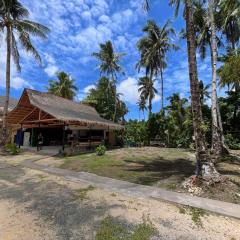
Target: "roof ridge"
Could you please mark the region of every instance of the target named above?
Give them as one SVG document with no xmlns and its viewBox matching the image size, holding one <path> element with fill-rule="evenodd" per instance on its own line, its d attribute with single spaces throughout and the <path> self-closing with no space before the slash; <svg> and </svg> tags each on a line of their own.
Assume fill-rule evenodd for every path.
<svg viewBox="0 0 240 240">
<path fill-rule="evenodd" d="M 24 89 L 31 92 L 35 92 L 41 94 L 49 95 L 63 100 L 66 101 L 79 105 L 81 105 L 91 108 L 95 110 L 95 108 L 87 104 L 81 103 L 82 102 L 77 102 L 73 100 L 68 99 L 60 96 L 58 96 L 52 93 L 46 92 L 42 92 L 34 89 L 26 88 Z"/>
</svg>

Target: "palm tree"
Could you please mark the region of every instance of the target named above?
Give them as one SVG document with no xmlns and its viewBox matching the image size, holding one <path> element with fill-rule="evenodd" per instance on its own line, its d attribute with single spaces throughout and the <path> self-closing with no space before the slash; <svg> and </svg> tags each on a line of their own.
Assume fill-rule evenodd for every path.
<svg viewBox="0 0 240 240">
<path fill-rule="evenodd" d="M 111 77 L 111 81 L 114 87 L 115 99 L 115 110 L 112 119 L 114 122 L 116 119 L 117 104 L 116 89 L 117 73 L 121 73 L 124 74 L 121 67 L 119 63 L 121 59 L 125 54 L 121 53 L 118 53 L 114 52 L 113 46 L 111 41 L 107 41 L 106 43 L 102 44 L 100 44 L 100 51 L 98 52 L 94 52 L 92 55 L 98 59 L 100 63 L 99 66 L 100 71 L 100 75 L 105 74 L 110 77 Z M 108 91 L 110 90 L 110 86 L 109 85 Z"/>
<path fill-rule="evenodd" d="M 240 43 L 239 42 L 240 34 L 240 1 L 238 0 L 220 0 L 219 11 L 221 21 L 220 22 L 220 27 L 222 28 L 228 42 L 230 43 L 233 50 L 236 48 L 236 44 Z"/>
<path fill-rule="evenodd" d="M 165 108 L 164 107 L 164 96 L 163 75 L 163 71 L 167 67 L 166 58 L 166 53 L 172 49 L 176 50 L 179 48 L 175 44 L 171 43 L 170 35 L 175 35 L 174 29 L 170 27 L 170 21 L 167 21 L 161 29 L 153 20 L 149 20 L 146 25 L 143 29 L 143 32 L 147 33 L 147 35 L 140 39 L 137 45 L 141 55 L 140 61 L 138 62 L 137 67 L 139 71 L 143 66 L 146 70 L 146 75 L 151 77 L 155 76 L 157 78 L 160 73 L 161 80 L 161 109 Z"/>
<path fill-rule="evenodd" d="M 194 134 L 196 150 L 196 157 L 197 161 L 196 166 L 196 176 L 200 176 L 205 179 L 209 179 L 219 181 L 219 174 L 216 170 L 208 152 L 205 138 L 205 134 L 203 126 L 202 112 L 200 100 L 199 85 L 197 68 L 196 53 L 196 40 L 194 24 L 194 13 L 193 0 L 184 0 L 184 15 L 186 26 L 186 33 L 188 53 L 189 76 L 190 84 L 190 89 L 192 110 L 193 122 Z M 177 15 L 182 0 L 171 0 L 168 2 L 172 5 L 175 5 L 175 15 Z"/>
<path fill-rule="evenodd" d="M 35 59 L 41 64 L 41 58 L 39 54 L 32 44 L 30 37 L 30 35 L 36 36 L 45 39 L 47 38 L 48 28 L 38 23 L 28 20 L 29 14 L 28 10 L 17 0 L 1 0 L 0 5 L 0 31 L 3 33 L 6 28 L 6 44 L 7 48 L 6 63 L 6 97 L 3 114 L 2 139 L 2 144 L 6 143 L 7 137 L 7 125 L 6 118 L 8 113 L 8 109 L 10 92 L 10 77 L 11 55 L 13 59 L 18 71 L 21 72 L 20 59 L 20 55 L 18 50 L 18 46 L 17 42 L 19 41 L 23 49 L 32 54 Z"/>
<path fill-rule="evenodd" d="M 202 106 L 205 102 L 205 100 L 210 98 L 210 96 L 209 89 L 211 85 L 210 84 L 204 85 L 203 81 L 201 79 L 199 82 L 200 98 L 201 104 Z"/>
<path fill-rule="evenodd" d="M 217 89 L 217 42 L 216 31 L 215 18 L 214 14 L 216 10 L 216 6 L 214 2 L 214 0 L 208 0 L 208 1 L 209 23 L 211 31 L 211 42 L 210 46 L 212 67 L 212 97 L 211 95 L 212 105 L 211 109 L 212 117 L 212 143 L 213 157 L 215 158 L 215 162 L 223 152 L 224 146 L 223 148 L 224 143 L 223 138 L 223 133 L 221 130 L 220 121 L 221 123 L 221 117 L 220 113 L 218 116 L 218 109 L 217 104 L 218 106 Z"/>
<path fill-rule="evenodd" d="M 157 91 L 155 87 L 154 86 L 154 80 L 146 76 L 144 77 L 139 78 L 139 80 L 138 84 L 139 88 L 138 90 L 140 94 L 140 99 L 144 100 L 145 102 L 148 101 L 148 105 L 149 115 L 151 115 L 152 111 L 152 101 L 157 93 Z"/>
<path fill-rule="evenodd" d="M 146 99 L 142 96 L 141 95 L 137 103 L 140 113 L 142 111 L 144 119 L 145 121 L 145 110 L 147 109 L 146 104 Z M 140 121 L 140 117 L 139 115 L 139 119 Z"/>
<path fill-rule="evenodd" d="M 49 85 L 47 88 L 49 93 L 71 100 L 76 96 L 76 92 L 78 89 L 75 85 L 75 80 L 71 78 L 72 77 L 68 74 L 64 72 L 59 72 L 55 75 L 57 76 L 57 80 L 49 80 Z"/>
<path fill-rule="evenodd" d="M 218 73 L 220 77 L 220 86 L 222 87 L 229 86 L 227 87 L 232 89 L 230 90 L 239 90 L 240 88 L 240 76 L 239 72 L 240 66 L 240 49 L 232 50 L 233 49 L 228 49 L 227 54 L 224 55 L 219 58 L 219 60 L 224 64 L 218 69 Z"/>
<path fill-rule="evenodd" d="M 216 7 L 211 0 L 209 0 L 208 11 L 204 8 L 204 4 L 200 2 L 194 2 L 194 20 L 197 38 L 197 46 L 199 50 L 201 58 L 204 59 L 206 56 L 206 52 L 209 46 L 211 55 L 212 75 L 212 93 L 211 97 L 212 101 L 212 106 L 211 110 L 212 118 L 212 143 L 213 157 L 217 159 L 224 152 L 228 152 L 227 147 L 224 142 L 224 138 L 222 129 L 221 124 L 221 115 L 218 111 L 219 107 L 218 108 L 217 87 L 217 71 L 216 67 L 217 63 L 217 48 L 223 45 L 220 39 L 216 34 L 216 28 L 215 24 L 217 16 Z"/>
</svg>

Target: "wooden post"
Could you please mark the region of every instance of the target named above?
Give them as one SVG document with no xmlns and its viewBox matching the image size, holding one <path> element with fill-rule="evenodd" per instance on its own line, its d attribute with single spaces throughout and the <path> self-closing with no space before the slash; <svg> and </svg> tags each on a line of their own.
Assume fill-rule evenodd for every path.
<svg viewBox="0 0 240 240">
<path fill-rule="evenodd" d="M 21 125 L 21 129 L 19 143 L 19 147 L 18 145 L 19 149 L 21 145 L 22 131 L 22 123 Z"/>
<path fill-rule="evenodd" d="M 91 126 L 90 124 L 89 131 L 90 138 L 89 147 L 91 151 L 91 136 L 92 138 L 91 130 Z"/>
<path fill-rule="evenodd" d="M 65 146 L 65 123 L 64 121 L 63 130 L 62 143 L 62 150 L 64 154 Z"/>
<path fill-rule="evenodd" d="M 37 151 L 41 150 L 39 148 L 39 137 L 40 127 L 40 123 L 39 121 L 37 132 Z"/>
<path fill-rule="evenodd" d="M 32 126 L 31 133 L 31 141 L 30 145 L 32 148 L 33 144 L 33 133 L 34 131 Z"/>
</svg>

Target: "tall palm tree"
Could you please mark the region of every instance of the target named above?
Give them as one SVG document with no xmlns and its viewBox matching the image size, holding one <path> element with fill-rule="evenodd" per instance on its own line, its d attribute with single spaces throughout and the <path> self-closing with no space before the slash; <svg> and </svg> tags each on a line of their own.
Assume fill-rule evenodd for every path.
<svg viewBox="0 0 240 240">
<path fill-rule="evenodd" d="M 144 26 L 143 31 L 148 35 L 141 38 L 138 43 L 137 46 L 139 50 L 141 55 L 140 60 L 137 65 L 139 72 L 143 66 L 146 70 L 146 75 L 149 75 L 151 79 L 154 75 L 157 78 L 160 73 L 161 81 L 161 109 L 165 108 L 164 107 L 164 94 L 163 71 L 167 67 L 166 58 L 166 53 L 172 49 L 176 50 L 179 48 L 174 44 L 173 44 L 171 39 L 171 35 L 175 35 L 174 29 L 170 27 L 170 21 L 167 21 L 161 29 L 153 20 L 148 20 L 146 26 Z"/>
<path fill-rule="evenodd" d="M 147 109 L 146 104 L 146 98 L 145 100 L 144 96 L 140 96 L 140 97 L 137 103 L 140 113 L 142 111 L 144 119 L 145 121 L 145 110 Z M 139 119 L 140 121 L 140 117 L 139 115 Z"/>
<path fill-rule="evenodd" d="M 93 56 L 97 58 L 100 63 L 99 66 L 100 71 L 100 75 L 105 74 L 110 77 L 111 77 L 111 83 L 112 83 L 114 87 L 115 99 L 115 110 L 112 119 L 114 121 L 116 120 L 117 102 L 116 89 L 117 73 L 121 73 L 124 74 L 122 68 L 119 64 L 121 58 L 126 54 L 122 53 L 118 53 L 114 52 L 114 49 L 111 41 L 107 41 L 106 43 L 102 44 L 100 44 L 100 50 L 101 51 L 92 53 Z M 110 86 L 109 85 L 108 91 L 110 90 Z"/>
<path fill-rule="evenodd" d="M 222 28 L 227 40 L 231 45 L 232 49 L 235 49 L 237 44 L 239 43 L 240 35 L 240 1 L 238 0 L 220 0 L 220 2 L 219 9 L 220 9 L 219 13 L 221 18 L 220 19 L 220 27 Z"/>
<path fill-rule="evenodd" d="M 55 75 L 57 76 L 57 80 L 49 80 L 49 85 L 47 88 L 49 93 L 51 93 L 64 98 L 71 100 L 76 96 L 76 92 L 78 89 L 75 84 L 75 80 L 70 77 L 70 75 L 64 72 L 59 72 Z"/>
<path fill-rule="evenodd" d="M 224 138 L 221 123 L 221 115 L 219 111 L 217 93 L 217 73 L 216 69 L 217 61 L 217 48 L 223 46 L 222 42 L 216 33 L 216 25 L 215 27 L 216 18 L 218 17 L 216 9 L 216 5 L 210 0 L 209 1 L 207 10 L 204 6 L 206 6 L 201 2 L 194 2 L 194 20 L 197 39 L 197 46 L 199 50 L 201 58 L 204 59 L 206 56 L 207 49 L 209 46 L 211 55 L 212 75 L 212 92 L 211 96 L 212 102 L 211 112 L 212 116 L 212 142 L 213 157 L 216 161 L 223 152 L 228 152 L 228 148 L 224 142 Z"/>
<path fill-rule="evenodd" d="M 196 40 L 194 24 L 194 13 L 193 0 L 183 0 L 184 6 L 184 17 L 186 25 L 186 32 L 188 55 L 189 76 L 190 84 L 191 104 L 192 108 L 193 122 L 194 134 L 196 150 L 196 157 L 197 161 L 196 168 L 196 175 L 204 178 L 205 179 L 219 180 L 219 174 L 216 170 L 212 161 L 208 153 L 203 125 L 202 112 L 200 100 L 199 87 L 196 56 Z M 175 15 L 177 16 L 180 5 L 182 1 L 180 0 L 169 0 L 170 5 L 175 5 Z"/>
<path fill-rule="evenodd" d="M 212 118 L 212 143 L 213 157 L 216 161 L 220 156 L 223 152 L 224 146 L 223 136 L 223 132 L 220 125 L 221 121 L 221 117 L 220 113 L 218 116 L 218 109 L 217 88 L 217 45 L 216 28 L 215 19 L 216 5 L 214 1 L 215 0 L 208 0 L 209 25 L 210 26 L 211 34 L 210 41 L 211 39 L 210 49 L 211 53 L 212 73 L 212 94 L 211 98 L 212 102 L 211 112 Z"/>
<path fill-rule="evenodd" d="M 157 93 L 158 92 L 156 88 L 154 86 L 154 80 L 146 76 L 144 77 L 139 78 L 139 80 L 138 84 L 139 88 L 138 90 L 140 94 L 140 99 L 144 100 L 145 102 L 148 101 L 148 105 L 149 115 L 151 115 L 152 111 L 152 101 Z"/>
<path fill-rule="evenodd" d="M 6 29 L 6 44 L 7 48 L 6 61 L 6 97 L 3 114 L 2 139 L 2 144 L 6 143 L 7 137 L 7 124 L 6 119 L 8 111 L 9 99 L 10 93 L 10 89 L 11 61 L 11 55 L 13 59 L 18 71 L 21 72 L 20 59 L 20 55 L 18 50 L 18 46 L 17 42 L 19 42 L 23 49 L 32 54 L 35 59 L 41 64 L 41 58 L 39 54 L 32 44 L 30 37 L 30 35 L 36 36 L 46 40 L 49 29 L 43 25 L 32 21 L 28 20 L 29 14 L 28 10 L 17 0 L 0 0 L 0 30 L 3 35 Z"/>
</svg>

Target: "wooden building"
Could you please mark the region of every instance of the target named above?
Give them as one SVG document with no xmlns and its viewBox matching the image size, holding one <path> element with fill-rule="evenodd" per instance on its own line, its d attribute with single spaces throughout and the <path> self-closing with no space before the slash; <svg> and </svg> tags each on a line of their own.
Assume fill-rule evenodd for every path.
<svg viewBox="0 0 240 240">
<path fill-rule="evenodd" d="M 62 98 L 49 93 L 40 92 L 35 90 L 28 89 L 24 89 L 21 98 L 16 106 L 8 115 L 8 123 L 14 125 L 18 125 L 19 129 L 15 138 L 15 142 L 20 145 L 29 146 L 37 146 L 39 134 L 41 135 L 43 140 L 43 146 L 60 146 L 64 150 L 66 146 L 71 146 L 72 150 L 74 148 L 94 147 L 104 142 L 105 143 L 111 146 L 115 146 L 115 131 L 123 129 L 123 126 L 102 118 L 93 107 Z"/>
</svg>

